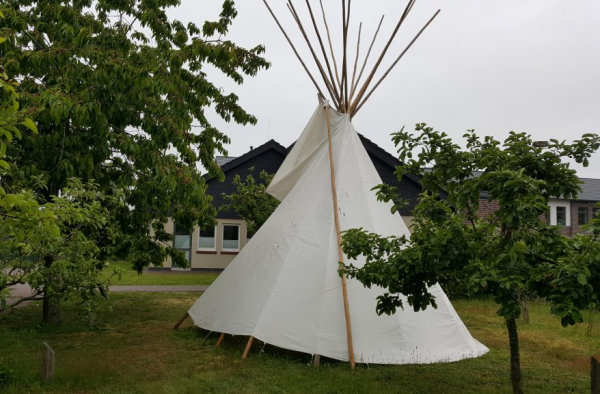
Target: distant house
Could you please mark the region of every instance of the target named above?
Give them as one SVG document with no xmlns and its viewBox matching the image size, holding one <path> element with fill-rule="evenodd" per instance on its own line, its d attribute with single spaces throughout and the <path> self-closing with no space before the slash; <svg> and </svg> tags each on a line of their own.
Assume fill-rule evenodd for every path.
<svg viewBox="0 0 600 394">
<path fill-rule="evenodd" d="M 214 228 L 201 230 L 197 227 L 191 232 L 178 229 L 176 224 L 170 220 L 167 225 L 167 231 L 174 231 L 174 246 L 184 252 L 188 258 L 192 270 L 219 270 L 224 269 L 246 244 L 248 240 L 246 223 L 232 211 L 219 211 L 217 218 L 217 224 Z M 221 194 L 230 194 L 235 192 L 236 188 L 232 181 L 237 174 L 243 179 L 251 173 L 257 176 L 263 169 L 269 173 L 276 173 L 291 148 L 285 148 L 274 140 L 270 140 L 265 144 L 253 149 L 241 156 L 233 158 L 217 157 L 217 161 L 225 175 L 225 179 L 222 183 L 213 178 L 205 177 L 208 185 L 207 193 L 213 197 L 213 205 L 218 209 L 224 202 Z M 416 204 L 418 196 L 421 191 L 420 178 L 413 175 L 405 175 L 400 182 L 394 174 L 396 167 L 401 164 L 399 160 L 363 136 L 359 134 L 361 140 L 383 182 L 391 185 L 395 185 L 403 198 L 409 201 L 409 205 L 400 212 L 408 226 L 412 223 L 412 218 L 410 213 Z M 170 258 L 164 263 L 163 268 L 175 269 Z"/>
<path fill-rule="evenodd" d="M 589 222 L 600 209 L 594 205 L 600 201 L 600 179 L 581 178 L 582 183 L 581 185 L 582 191 L 576 200 L 558 199 L 551 199 L 549 203 L 549 220 L 551 225 L 556 225 L 563 226 L 562 230 L 563 234 L 570 236 L 584 231 L 580 228 Z"/>
<path fill-rule="evenodd" d="M 549 202 L 549 207 L 546 219 L 552 225 L 561 226 L 562 233 L 569 236 L 583 232 L 581 227 L 589 222 L 600 209 L 594 205 L 600 201 L 600 179 L 580 178 L 583 183 L 581 185 L 582 190 L 577 199 L 569 199 L 551 198 Z M 499 208 L 496 200 L 488 200 L 485 193 L 481 195 L 478 214 L 484 218 Z M 475 176 L 481 175 L 479 171 Z"/>
</svg>

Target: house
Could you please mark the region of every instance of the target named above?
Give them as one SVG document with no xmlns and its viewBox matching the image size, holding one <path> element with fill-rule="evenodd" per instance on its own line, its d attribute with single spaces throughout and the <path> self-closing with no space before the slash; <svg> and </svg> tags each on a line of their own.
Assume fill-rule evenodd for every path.
<svg viewBox="0 0 600 394">
<path fill-rule="evenodd" d="M 549 202 L 548 213 L 546 217 L 551 225 L 562 226 L 561 231 L 564 235 L 571 236 L 585 231 L 580 228 L 589 222 L 600 209 L 596 205 L 600 200 L 600 179 L 584 178 L 579 178 L 582 182 L 581 186 L 582 190 L 577 199 L 550 198 Z M 478 215 L 481 217 L 486 217 L 492 212 L 498 209 L 498 204 L 496 200 L 487 200 L 487 195 L 483 193 L 479 201 Z M 474 175 L 479 176 L 482 172 L 477 171 Z"/>
<path fill-rule="evenodd" d="M 557 199 L 551 199 L 549 203 L 549 220 L 551 225 L 558 225 L 563 226 L 562 230 L 563 234 L 571 236 L 583 232 L 581 227 L 589 222 L 600 209 L 596 205 L 600 200 L 600 179 L 580 178 L 583 183 L 581 185 L 582 190 L 579 194 L 577 200 Z"/>
<path fill-rule="evenodd" d="M 248 242 L 247 225 L 232 211 L 219 211 L 217 217 L 217 225 L 210 229 L 202 229 L 196 228 L 191 232 L 178 229 L 171 219 L 167 224 L 167 231 L 174 231 L 174 246 L 186 254 L 192 270 L 223 270 Z M 291 147 L 285 148 L 273 139 L 258 147 L 253 149 L 241 156 L 233 158 L 217 157 L 217 161 L 225 175 L 225 180 L 220 183 L 217 179 L 206 177 L 207 187 L 207 193 L 213 197 L 213 204 L 218 209 L 224 202 L 221 194 L 230 194 L 235 192 L 236 188 L 232 181 L 237 174 L 243 179 L 250 173 L 257 175 L 263 170 L 269 173 L 276 173 L 285 158 Z M 413 175 L 405 175 L 400 182 L 394 173 L 397 166 L 401 164 L 399 160 L 362 135 L 358 135 L 384 183 L 396 186 L 399 192 L 409 203 L 400 213 L 408 226 L 413 222 L 410 213 L 416 204 L 418 196 L 421 191 L 420 178 Z M 167 269 L 176 269 L 169 258 L 164 262 L 163 267 Z"/>
<path fill-rule="evenodd" d="M 192 270 L 223 270 L 249 241 L 245 222 L 233 211 L 224 211 L 218 210 L 217 223 L 213 228 L 201 230 L 197 227 L 191 232 L 179 230 L 170 218 L 167 224 L 167 231 L 174 231 L 174 246 L 186 254 Z M 208 186 L 207 193 L 212 196 L 214 205 L 217 209 L 224 204 L 222 195 L 234 193 L 236 188 L 232 181 L 237 174 L 243 179 L 250 174 L 258 175 L 263 170 L 269 173 L 276 173 L 291 148 L 286 148 L 273 139 L 239 157 L 216 157 L 226 179 L 222 182 L 204 175 Z M 600 199 L 600 179 L 582 178 L 582 191 L 577 200 L 551 199 L 549 203 L 549 219 L 551 224 L 563 226 L 561 231 L 567 236 L 582 232 L 581 226 L 587 223 L 599 209 L 595 205 Z M 410 213 L 414 208 L 421 190 L 420 176 L 407 174 L 399 181 L 394 173 L 395 168 L 402 163 L 395 157 L 365 137 L 359 134 L 361 140 L 381 178 L 384 183 L 396 186 L 401 196 L 408 201 L 408 205 L 399 212 L 410 229 L 413 218 Z M 487 195 L 483 193 L 480 199 L 478 214 L 485 217 L 498 208 L 496 201 L 487 199 Z M 180 269 L 172 266 L 170 257 L 163 264 L 164 269 Z M 473 176 L 479 176 L 483 172 L 477 171 Z"/>
</svg>

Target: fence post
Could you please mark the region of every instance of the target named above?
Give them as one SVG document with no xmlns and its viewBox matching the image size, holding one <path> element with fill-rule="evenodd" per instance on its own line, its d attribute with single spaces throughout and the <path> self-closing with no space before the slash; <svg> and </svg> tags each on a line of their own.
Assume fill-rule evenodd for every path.
<svg viewBox="0 0 600 394">
<path fill-rule="evenodd" d="M 52 380 L 54 376 L 55 360 L 55 353 L 51 347 L 45 342 L 43 342 L 44 350 L 42 356 L 42 376 L 44 381 L 48 382 Z"/>
<path fill-rule="evenodd" d="M 600 394 L 600 364 L 598 360 L 594 357 L 592 356 L 590 362 L 591 360 L 591 393 L 594 394 Z"/>
</svg>

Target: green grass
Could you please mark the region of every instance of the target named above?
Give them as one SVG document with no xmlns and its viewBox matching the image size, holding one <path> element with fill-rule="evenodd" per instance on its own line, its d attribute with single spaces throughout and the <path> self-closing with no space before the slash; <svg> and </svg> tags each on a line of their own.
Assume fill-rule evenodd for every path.
<svg viewBox="0 0 600 394">
<path fill-rule="evenodd" d="M 200 285 L 210 285 L 218 277 L 218 273 L 194 273 L 152 272 L 144 272 L 139 275 L 137 271 L 132 270 L 130 262 L 126 261 L 118 261 L 112 262 L 102 273 L 102 278 L 108 278 L 113 272 L 112 268 L 118 267 L 124 270 L 120 280 L 115 276 L 111 278 L 111 285 Z"/>
<path fill-rule="evenodd" d="M 14 382 L 3 390 L 8 394 L 46 393 L 109 394 L 166 393 L 170 394 L 199 393 L 488 393 L 510 393 L 509 372 L 509 357 L 504 323 L 495 313 L 496 308 L 492 301 L 456 301 L 454 305 L 475 338 L 487 345 L 492 351 L 483 357 L 448 364 L 393 366 L 360 366 L 352 373 L 346 363 L 324 360 L 320 368 L 309 367 L 310 356 L 285 351 L 268 346 L 261 352 L 262 344 L 256 342 L 248 359 L 242 363 L 241 356 L 246 337 L 228 337 L 221 348 L 214 347 L 217 336 L 192 327 L 189 319 L 176 331 L 171 327 L 196 299 L 196 295 L 187 293 L 126 293 L 111 295 L 112 307 L 104 306 L 98 316 L 100 328 L 90 331 L 81 323 L 75 309 L 67 305 L 64 309 L 65 325 L 59 329 L 49 329 L 39 325 L 41 306 L 36 304 L 15 311 L 12 315 L 0 316 L 0 362 L 14 370 Z M 600 330 L 593 328 L 591 337 L 586 336 L 587 324 L 566 329 L 561 328 L 559 321 L 548 313 L 548 306 L 540 303 L 531 305 L 532 323 L 520 325 L 524 386 L 526 393 L 589 393 L 589 356 L 597 352 Z M 40 358 L 42 341 L 47 341 L 56 351 L 56 375 L 53 383 L 45 384 L 40 381 Z"/>
</svg>

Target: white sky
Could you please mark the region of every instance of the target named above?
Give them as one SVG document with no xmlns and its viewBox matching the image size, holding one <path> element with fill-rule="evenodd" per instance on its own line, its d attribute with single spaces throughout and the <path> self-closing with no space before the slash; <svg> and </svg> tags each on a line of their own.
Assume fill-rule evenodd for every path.
<svg viewBox="0 0 600 394">
<path fill-rule="evenodd" d="M 388 135 L 404 126 L 413 131 L 415 123 L 423 122 L 449 134 L 457 141 L 467 129 L 473 128 L 480 134 L 503 139 L 512 131 L 531 133 L 535 140 L 557 139 L 570 141 L 585 133 L 600 133 L 600 0 L 420 0 L 416 4 L 389 51 L 379 72 L 380 76 L 438 7 L 442 11 L 353 120 L 358 131 L 392 154 L 396 151 Z M 229 156 L 238 156 L 272 138 L 286 147 L 298 137 L 317 105 L 316 91 L 261 0 L 236 0 L 239 13 L 227 38 L 247 48 L 264 43 L 267 51 L 265 56 L 273 66 L 238 87 L 216 72 L 208 71 L 211 78 L 219 86 L 238 95 L 242 106 L 260 120 L 256 127 L 225 123 L 212 116 L 213 123 L 232 138 Z M 406 1 L 380 0 L 376 1 L 354 0 L 352 6 L 349 57 L 353 62 L 359 21 L 363 23 L 361 62 L 382 14 L 387 15 L 371 57 L 371 61 L 379 55 L 405 6 Z M 205 20 L 216 20 L 222 0 L 182 0 L 182 5 L 170 12 L 171 16 L 184 22 L 192 21 L 201 26 Z M 319 77 L 310 54 L 282 0 L 270 0 L 271 5 L 318 81 Z M 341 1 L 324 0 L 335 48 L 341 48 Z M 600 178 L 600 152 L 593 156 L 589 167 L 574 166 L 582 177 Z M 304 1 L 293 2 L 308 30 L 313 31 Z M 312 0 L 313 10 L 319 10 L 318 1 Z"/>
</svg>

